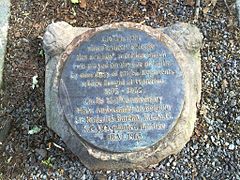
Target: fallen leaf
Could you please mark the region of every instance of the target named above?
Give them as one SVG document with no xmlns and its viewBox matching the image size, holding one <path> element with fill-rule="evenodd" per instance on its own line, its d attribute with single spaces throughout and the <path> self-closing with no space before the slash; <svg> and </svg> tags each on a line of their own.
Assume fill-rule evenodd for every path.
<svg viewBox="0 0 240 180">
<path fill-rule="evenodd" d="M 76 16 L 77 14 L 74 8 L 72 6 L 72 12 L 73 16 Z"/>
<path fill-rule="evenodd" d="M 24 16 L 27 16 L 31 13 L 23 13 Z"/>
<path fill-rule="evenodd" d="M 58 172 L 62 175 L 64 175 L 64 169 L 58 169 Z"/>
<path fill-rule="evenodd" d="M 228 86 L 228 82 L 225 78 L 222 82 L 222 88 L 224 89 Z"/>
<path fill-rule="evenodd" d="M 147 4 L 147 0 L 140 0 L 140 4 L 145 6 Z"/>
<path fill-rule="evenodd" d="M 211 6 L 215 7 L 215 6 L 217 2 L 217 0 L 204 0 L 204 2 L 207 6 Z"/>
<path fill-rule="evenodd" d="M 41 24 L 37 23 L 36 23 L 32 26 L 36 29 L 37 29 L 41 28 Z"/>
<path fill-rule="evenodd" d="M 39 56 L 44 57 L 44 50 L 42 48 L 39 52 Z"/>
<path fill-rule="evenodd" d="M 195 4 L 195 0 L 186 0 L 186 4 L 189 6 L 194 6 Z"/>
<path fill-rule="evenodd" d="M 204 9 L 203 7 L 203 14 L 207 14 L 209 10 L 209 7 L 205 7 Z"/>
<path fill-rule="evenodd" d="M 78 1 L 80 0 L 71 0 L 71 3 L 75 4 L 80 2 Z"/>
<path fill-rule="evenodd" d="M 32 77 L 32 89 L 35 89 L 35 87 L 38 87 L 38 79 L 37 81 L 38 75 L 36 75 Z"/>
<path fill-rule="evenodd" d="M 87 0 L 80 0 L 80 7 L 84 9 L 87 7 Z"/>
<path fill-rule="evenodd" d="M 37 126 L 35 126 L 27 132 L 29 133 L 27 134 L 31 134 L 30 135 L 39 133 L 41 130 L 41 128 Z"/>
<path fill-rule="evenodd" d="M 211 4 L 212 4 L 214 8 L 217 2 L 217 0 L 211 0 Z"/>
<path fill-rule="evenodd" d="M 16 38 L 18 38 L 22 35 L 21 34 L 20 32 L 16 32 L 15 35 Z"/>
<path fill-rule="evenodd" d="M 207 107 L 204 105 L 203 104 L 200 110 L 200 114 L 204 116 L 207 114 Z"/>
<path fill-rule="evenodd" d="M 195 129 L 195 132 L 196 136 L 199 136 L 197 137 L 201 136 L 201 132 L 199 130 Z"/>
<path fill-rule="evenodd" d="M 11 156 L 10 156 L 7 161 L 8 165 L 9 164 L 13 157 Z"/>
<path fill-rule="evenodd" d="M 50 141 L 48 144 L 48 148 L 46 149 L 51 149 L 52 145 L 52 143 Z"/>
</svg>

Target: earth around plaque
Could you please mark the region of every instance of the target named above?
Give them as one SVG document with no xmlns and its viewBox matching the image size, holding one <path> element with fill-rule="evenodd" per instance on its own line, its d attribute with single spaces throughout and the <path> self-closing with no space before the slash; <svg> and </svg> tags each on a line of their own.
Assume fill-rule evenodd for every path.
<svg viewBox="0 0 240 180">
<path fill-rule="evenodd" d="M 65 57 L 59 81 L 59 95 L 60 103 L 67 121 L 77 134 L 87 142 L 96 147 L 105 150 L 115 152 L 128 152 L 140 150 L 153 145 L 166 136 L 173 127 L 178 119 L 182 111 L 184 100 L 184 81 L 182 71 L 175 56 L 167 46 L 157 38 L 142 30 L 135 28 L 120 27 L 91 33 L 81 41 L 77 40 L 72 44 L 73 48 L 68 53 L 69 55 Z"/>
</svg>

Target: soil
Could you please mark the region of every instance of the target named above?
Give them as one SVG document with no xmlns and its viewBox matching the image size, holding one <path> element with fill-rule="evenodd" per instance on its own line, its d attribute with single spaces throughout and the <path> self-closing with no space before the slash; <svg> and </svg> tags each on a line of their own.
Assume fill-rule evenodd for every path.
<svg viewBox="0 0 240 180">
<path fill-rule="evenodd" d="M 177 178 L 180 173 L 182 179 L 213 179 L 219 177 L 219 179 L 236 179 L 240 177 L 239 157 L 240 109 L 239 91 L 240 83 L 239 77 L 240 71 L 239 65 L 240 55 L 240 32 L 237 26 L 235 9 L 233 1 L 227 1 L 229 10 L 223 0 L 219 0 L 215 7 L 207 1 L 202 2 L 198 20 L 194 20 L 195 5 L 189 1 L 167 1 L 163 3 L 153 0 L 148 0 L 145 6 L 137 1 L 107 0 L 97 0 L 87 1 L 87 6 L 84 10 L 77 4 L 73 4 L 67 0 L 32 0 L 12 1 L 7 50 L 4 68 L 4 82 L 3 91 L 0 98 L 2 107 L 0 117 L 1 122 L 12 122 L 9 135 L 0 148 L 0 179 L 30 179 L 38 173 L 45 174 L 48 178 L 59 179 L 70 179 L 74 177 L 70 170 L 66 168 L 66 164 L 75 164 L 79 160 L 67 148 L 58 136 L 46 126 L 44 99 L 44 83 L 45 61 L 42 46 L 42 38 L 46 27 L 53 21 L 65 21 L 74 26 L 89 27 L 95 27 L 114 22 L 126 21 L 142 23 L 154 27 L 166 26 L 178 21 L 192 23 L 199 27 L 204 36 L 204 44 L 201 51 L 203 83 L 202 100 L 194 133 L 190 142 L 178 155 L 172 156 L 159 163 L 159 166 L 145 173 L 132 171 L 112 172 L 91 172 L 78 163 L 75 168 L 82 172 L 81 177 L 87 179 L 102 179 L 106 178 L 115 179 L 129 179 L 133 177 L 137 179 L 141 177 L 151 179 Z M 32 78 L 37 75 L 39 80 L 36 88 L 32 89 Z M 40 128 L 40 132 L 30 135 L 29 131 L 36 126 Z M 43 180 L 45 175 L 39 175 Z M 173 166 L 177 168 L 171 170 Z"/>
</svg>

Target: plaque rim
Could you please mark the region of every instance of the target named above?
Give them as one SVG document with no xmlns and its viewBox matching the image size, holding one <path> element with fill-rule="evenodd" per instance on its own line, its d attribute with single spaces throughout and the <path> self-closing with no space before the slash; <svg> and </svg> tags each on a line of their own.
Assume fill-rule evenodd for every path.
<svg viewBox="0 0 240 180">
<path fill-rule="evenodd" d="M 140 24 L 127 22 L 123 22 L 121 23 L 115 23 L 91 29 L 78 36 L 76 36 L 70 44 L 66 48 L 60 56 L 60 60 L 57 66 L 56 81 L 57 79 L 57 91 L 59 92 L 59 88 L 61 77 L 62 71 L 69 56 L 72 52 L 84 42 L 88 41 L 92 37 L 99 32 L 106 31 L 104 30 L 118 29 L 125 28 L 138 30 L 142 31 L 155 38 L 160 42 L 164 44 L 173 55 L 174 56 L 182 74 L 183 86 L 183 91 L 184 93 L 183 98 L 183 102 L 180 108 L 181 109 L 177 118 L 171 125 L 169 129 L 165 135 L 159 139 L 154 143 L 146 147 L 145 147 L 131 151 L 112 151 L 107 149 L 103 149 L 99 147 L 94 145 L 86 140 L 77 132 L 73 126 L 67 119 L 64 112 L 59 99 L 59 93 L 57 98 L 64 117 L 63 117 L 69 126 L 74 132 L 81 140 L 86 147 L 91 147 L 91 149 L 98 151 L 105 154 L 107 153 L 118 154 L 130 154 L 138 152 L 143 152 L 150 149 L 158 147 L 159 142 L 164 141 L 171 133 L 181 117 L 184 110 L 185 105 L 186 101 L 186 85 L 187 87 L 185 75 L 181 62 L 182 57 L 179 58 L 178 55 L 183 53 L 176 43 L 169 36 L 162 32 L 158 30 L 148 26 Z"/>
</svg>

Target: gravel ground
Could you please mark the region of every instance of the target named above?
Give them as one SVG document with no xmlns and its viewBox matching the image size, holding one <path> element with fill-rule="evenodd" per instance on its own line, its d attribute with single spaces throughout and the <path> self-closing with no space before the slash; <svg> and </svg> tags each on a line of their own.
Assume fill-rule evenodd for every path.
<svg viewBox="0 0 240 180">
<path fill-rule="evenodd" d="M 237 26 L 237 20 L 233 1 L 227 1 L 228 9 L 223 0 L 219 0 L 215 7 L 206 0 L 202 2 L 198 21 L 194 21 L 194 8 L 190 1 L 165 1 L 165 3 L 158 3 L 158 1 L 150 0 L 145 7 L 137 1 L 129 1 L 127 5 L 125 1 L 95 0 L 89 1 L 86 9 L 80 9 L 79 5 L 73 5 L 67 0 L 32 0 L 12 1 L 10 24 L 4 74 L 4 91 L 0 99 L 2 106 L 0 118 L 13 122 L 9 137 L 1 146 L 0 157 L 0 179 L 127 179 L 131 180 L 142 179 L 240 179 L 240 135 L 240 101 L 239 97 L 240 89 L 240 32 Z M 59 137 L 46 127 L 44 100 L 44 56 L 42 52 L 42 36 L 47 25 L 57 20 L 64 20 L 75 26 L 94 27 L 113 22 L 125 21 L 138 22 L 149 25 L 153 27 L 166 26 L 177 21 L 194 23 L 199 27 L 204 36 L 204 43 L 201 51 L 202 61 L 202 100 L 194 133 L 190 141 L 179 154 L 171 156 L 160 162 L 157 167 L 144 172 L 127 170 L 123 171 L 92 172 L 82 165 L 78 160 L 66 147 Z M 32 89 L 32 77 L 38 75 L 38 87 Z M 40 131 L 29 135 L 29 130 L 35 129 L 36 125 Z"/>
</svg>

